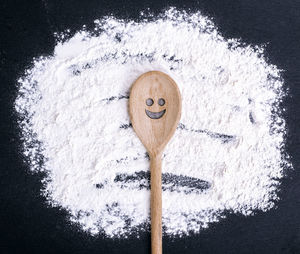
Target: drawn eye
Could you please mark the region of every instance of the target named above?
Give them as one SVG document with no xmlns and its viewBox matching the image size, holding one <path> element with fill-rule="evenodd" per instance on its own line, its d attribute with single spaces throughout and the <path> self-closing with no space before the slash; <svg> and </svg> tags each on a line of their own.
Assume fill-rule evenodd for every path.
<svg viewBox="0 0 300 254">
<path fill-rule="evenodd" d="M 161 97 L 158 101 L 158 103 L 161 107 L 162 106 L 165 104 L 165 100 L 162 98 Z"/>
<path fill-rule="evenodd" d="M 148 106 L 152 106 L 154 102 L 153 99 L 149 98 L 146 100 L 146 105 Z"/>
</svg>

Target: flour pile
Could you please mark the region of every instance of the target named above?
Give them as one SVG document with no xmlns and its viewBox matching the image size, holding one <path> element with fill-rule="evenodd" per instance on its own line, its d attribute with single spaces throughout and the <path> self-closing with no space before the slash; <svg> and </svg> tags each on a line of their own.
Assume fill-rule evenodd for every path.
<svg viewBox="0 0 300 254">
<path fill-rule="evenodd" d="M 256 210 L 265 211 L 273 207 L 278 198 L 276 193 L 283 170 L 288 164 L 284 151 L 285 122 L 280 116 L 279 104 L 284 95 L 283 84 L 279 71 L 275 66 L 267 64 L 263 57 L 263 49 L 258 47 L 241 46 L 237 40 L 226 40 L 219 34 L 211 21 L 199 13 L 189 14 L 170 9 L 154 21 L 145 20 L 140 22 L 118 20 L 110 16 L 96 21 L 94 34 L 84 31 L 79 32 L 66 42 L 58 42 L 53 56 L 39 58 L 19 81 L 19 94 L 15 104 L 24 141 L 24 153 L 27 157 L 33 172 L 45 171 L 44 187 L 42 191 L 51 206 L 57 206 L 67 209 L 73 222 L 79 223 L 83 229 L 94 234 L 101 232 L 110 237 L 123 237 L 133 232 L 148 230 L 150 217 L 149 160 L 146 151 L 132 129 L 128 113 L 128 101 L 130 87 L 137 77 L 150 70 L 163 71 L 172 77 L 179 86 L 182 96 L 182 118 L 175 134 L 165 151 L 163 161 L 163 220 L 164 234 L 179 235 L 199 232 L 224 216 L 224 210 L 249 215 Z"/>
</svg>

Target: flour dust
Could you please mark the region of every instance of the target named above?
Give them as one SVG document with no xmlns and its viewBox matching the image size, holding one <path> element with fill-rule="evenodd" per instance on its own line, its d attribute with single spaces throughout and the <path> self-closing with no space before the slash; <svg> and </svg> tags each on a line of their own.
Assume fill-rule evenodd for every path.
<svg viewBox="0 0 300 254">
<path fill-rule="evenodd" d="M 272 208 L 278 198 L 277 191 L 285 166 L 289 165 L 284 149 L 285 122 L 281 115 L 283 109 L 278 106 L 284 96 L 283 81 L 276 66 L 267 63 L 263 56 L 264 48 L 243 45 L 237 40 L 223 38 L 210 20 L 199 13 L 189 14 L 171 9 L 155 19 L 136 22 L 119 20 L 113 17 L 108 17 L 95 21 L 94 32 L 81 31 L 65 42 L 58 41 L 52 56 L 35 59 L 34 64 L 18 82 L 19 92 L 15 104 L 24 143 L 23 152 L 27 157 L 32 172 L 46 171 L 42 192 L 51 206 L 57 206 L 67 210 L 71 220 L 92 234 L 104 233 L 109 237 L 125 237 L 134 232 L 140 232 L 149 228 L 150 214 L 149 158 L 145 149 L 133 131 L 128 114 L 128 101 L 130 87 L 137 77 L 150 70 L 163 71 L 172 77 L 179 86 L 182 96 L 182 118 L 174 136 L 166 148 L 163 158 L 163 220 L 164 234 L 175 236 L 197 233 L 223 218 L 225 210 L 249 216 L 258 210 L 266 211 Z"/>
</svg>

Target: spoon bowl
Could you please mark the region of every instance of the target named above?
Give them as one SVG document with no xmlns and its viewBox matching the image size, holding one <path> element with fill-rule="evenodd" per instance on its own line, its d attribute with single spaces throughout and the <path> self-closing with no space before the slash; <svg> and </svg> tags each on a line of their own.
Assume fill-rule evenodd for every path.
<svg viewBox="0 0 300 254">
<path fill-rule="evenodd" d="M 131 89 L 130 95 L 129 106 L 130 117 L 132 122 L 133 127 L 137 135 L 147 150 L 150 155 L 155 155 L 161 153 L 168 142 L 173 135 L 177 127 L 181 114 L 181 97 L 180 92 L 174 80 L 166 74 L 158 71 L 150 71 L 140 76 L 134 83 Z"/>
</svg>

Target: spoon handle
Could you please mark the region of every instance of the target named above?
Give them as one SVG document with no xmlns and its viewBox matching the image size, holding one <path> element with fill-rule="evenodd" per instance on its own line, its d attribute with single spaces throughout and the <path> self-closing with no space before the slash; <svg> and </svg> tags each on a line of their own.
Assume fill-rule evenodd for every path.
<svg viewBox="0 0 300 254">
<path fill-rule="evenodd" d="M 162 184 L 161 167 L 162 163 L 161 154 L 158 154 L 154 156 L 150 156 L 151 179 L 151 246 L 152 254 L 162 254 Z"/>
</svg>

